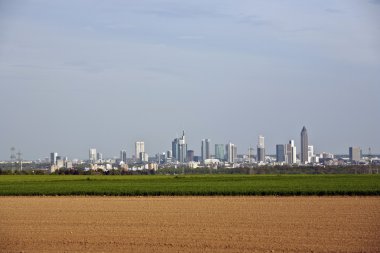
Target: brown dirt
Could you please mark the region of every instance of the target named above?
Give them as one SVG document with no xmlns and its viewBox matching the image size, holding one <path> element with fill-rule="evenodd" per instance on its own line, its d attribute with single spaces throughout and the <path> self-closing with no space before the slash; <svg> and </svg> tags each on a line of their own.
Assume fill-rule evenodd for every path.
<svg viewBox="0 0 380 253">
<path fill-rule="evenodd" d="M 0 197 L 0 252 L 380 252 L 380 197 L 375 197 Z"/>
</svg>

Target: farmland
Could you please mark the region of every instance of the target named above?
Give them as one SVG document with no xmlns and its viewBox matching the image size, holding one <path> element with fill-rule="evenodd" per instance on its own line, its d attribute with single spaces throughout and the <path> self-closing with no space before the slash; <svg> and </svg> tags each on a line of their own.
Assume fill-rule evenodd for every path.
<svg viewBox="0 0 380 253">
<path fill-rule="evenodd" d="M 0 200 L 0 252 L 380 252 L 380 197 L 343 197 L 339 196 L 317 197 L 276 197 L 272 196 L 264 197 L 251 196 L 229 197 L 190 196 L 182 197 L 114 197 L 80 196 L 41 197 L 41 196 L 18 197 L 2 196 Z"/>
<path fill-rule="evenodd" d="M 0 195 L 4 196 L 63 195 L 90 195 L 123 196 L 209 196 L 218 195 L 222 196 L 249 195 L 263 196 L 268 195 L 286 196 L 309 195 L 327 196 L 340 195 L 355 195 L 362 196 L 369 195 L 376 196 L 380 195 L 380 175 L 205 175 L 149 176 L 121 176 L 45 175 L 1 175 L 0 180 Z"/>
</svg>

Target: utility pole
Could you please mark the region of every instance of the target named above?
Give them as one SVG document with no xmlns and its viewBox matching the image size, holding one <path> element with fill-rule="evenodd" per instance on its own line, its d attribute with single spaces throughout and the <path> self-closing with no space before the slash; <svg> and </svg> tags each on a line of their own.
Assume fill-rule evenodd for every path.
<svg viewBox="0 0 380 253">
<path fill-rule="evenodd" d="M 13 174 L 14 171 L 14 165 L 16 158 L 15 152 L 15 148 L 13 147 L 12 146 L 10 150 L 11 150 L 10 160 L 11 158 L 11 170 Z"/>
<path fill-rule="evenodd" d="M 19 151 L 17 154 L 17 159 L 19 163 L 20 167 L 20 171 L 22 171 L 22 153 Z"/>
<path fill-rule="evenodd" d="M 369 174 L 372 174 L 373 173 L 372 168 L 372 160 L 371 147 L 369 147 L 368 150 L 368 155 L 369 169 Z"/>
</svg>

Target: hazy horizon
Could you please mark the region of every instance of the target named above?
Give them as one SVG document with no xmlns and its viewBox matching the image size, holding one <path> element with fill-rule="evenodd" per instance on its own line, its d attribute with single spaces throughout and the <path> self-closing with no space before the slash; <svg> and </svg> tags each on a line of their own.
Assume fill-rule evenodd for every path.
<svg viewBox="0 0 380 253">
<path fill-rule="evenodd" d="M 9 160 L 11 146 L 21 151 L 24 159 L 46 158 L 52 151 L 71 158 L 88 158 L 88 148 L 94 147 L 106 157 L 117 156 L 123 148 L 132 156 L 135 141 L 144 141 L 146 152 L 150 155 L 171 149 L 171 141 L 185 130 L 189 148 L 200 154 L 201 139 L 210 138 L 214 154 L 214 144 L 231 142 L 237 145 L 239 154 L 247 153 L 249 145 L 256 149 L 258 134 L 264 135 L 267 153 L 275 154 L 275 144 L 284 144 L 294 138 L 299 153 L 301 128 L 306 125 L 310 143 L 317 152 L 348 153 L 348 146 L 360 146 L 366 154 L 370 146 L 373 153 L 380 153 L 380 100 L 380 0 L 287 1 L 194 1 L 188 2 L 168 0 L 143 1 L 58 0 L 5 0 L 0 2 L 0 160 Z"/>
</svg>

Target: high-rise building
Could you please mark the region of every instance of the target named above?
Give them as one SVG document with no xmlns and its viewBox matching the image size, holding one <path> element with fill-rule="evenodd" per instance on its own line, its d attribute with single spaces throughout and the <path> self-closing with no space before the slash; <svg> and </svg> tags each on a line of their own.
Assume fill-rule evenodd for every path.
<svg viewBox="0 0 380 253">
<path fill-rule="evenodd" d="M 221 160 L 219 161 L 225 160 L 225 145 L 223 144 L 215 144 L 215 158 Z"/>
<path fill-rule="evenodd" d="M 360 147 L 349 147 L 349 158 L 351 162 L 359 162 L 361 160 L 362 152 L 362 151 Z"/>
<path fill-rule="evenodd" d="M 254 152 L 254 148 L 250 147 L 248 149 L 248 163 L 252 163 L 253 159 Z"/>
<path fill-rule="evenodd" d="M 257 147 L 257 162 L 265 162 L 265 148 L 263 148 Z"/>
<path fill-rule="evenodd" d="M 265 146 L 264 140 L 264 136 L 260 135 L 259 134 L 258 141 L 258 147 L 260 147 L 264 148 Z"/>
<path fill-rule="evenodd" d="M 309 159 L 308 161 L 309 163 L 312 162 L 312 158 L 314 157 L 314 146 L 310 145 L 308 147 L 308 159 Z"/>
<path fill-rule="evenodd" d="M 166 152 L 164 152 L 156 154 L 156 161 L 158 164 L 162 164 L 168 162 L 167 156 Z"/>
<path fill-rule="evenodd" d="M 186 161 L 189 162 L 195 161 L 194 160 L 194 150 L 188 150 L 187 152 Z"/>
<path fill-rule="evenodd" d="M 202 139 L 201 146 L 201 157 L 202 161 L 207 160 L 205 159 L 210 159 L 210 139 Z"/>
<path fill-rule="evenodd" d="M 187 162 L 186 161 L 187 151 L 187 146 L 185 137 L 185 133 L 183 130 L 183 135 L 179 138 L 178 142 L 177 157 L 178 162 L 183 163 Z"/>
<path fill-rule="evenodd" d="M 136 159 L 140 159 L 138 160 L 142 161 L 140 157 L 141 157 L 140 153 L 144 153 L 145 151 L 144 142 L 142 141 L 139 141 L 135 142 L 135 155 Z"/>
<path fill-rule="evenodd" d="M 237 153 L 237 145 L 234 145 L 233 150 L 233 156 L 234 162 L 237 161 L 237 156 L 238 158 Z"/>
<path fill-rule="evenodd" d="M 144 152 L 140 152 L 139 154 L 139 158 L 138 158 L 140 162 L 148 162 L 149 158 L 149 155 L 148 154 Z"/>
<path fill-rule="evenodd" d="M 235 144 L 232 144 L 231 142 L 226 145 L 226 158 L 227 162 L 232 163 L 234 163 L 237 157 L 237 148 Z"/>
<path fill-rule="evenodd" d="M 58 153 L 54 152 L 52 153 L 50 153 L 50 162 L 52 165 L 57 163 L 57 159 Z"/>
<path fill-rule="evenodd" d="M 89 161 L 92 163 L 96 163 L 97 159 L 97 152 L 95 148 L 90 148 L 89 151 Z"/>
<path fill-rule="evenodd" d="M 176 138 L 172 141 L 172 157 L 176 160 L 178 160 L 177 156 L 178 152 L 178 148 L 179 140 L 180 139 Z"/>
<path fill-rule="evenodd" d="M 287 143 L 286 146 L 286 163 L 291 164 L 293 164 L 297 162 L 296 151 L 296 147 L 294 141 L 295 140 L 290 140 L 288 145 Z"/>
<path fill-rule="evenodd" d="M 127 151 L 125 150 L 121 150 L 120 153 L 120 160 L 125 163 L 127 163 Z"/>
<path fill-rule="evenodd" d="M 99 152 L 97 154 L 97 161 L 102 161 L 103 159 L 103 154 Z"/>
<path fill-rule="evenodd" d="M 265 160 L 265 149 L 264 136 L 260 135 L 259 135 L 258 139 L 257 152 L 257 162 L 264 162 Z"/>
<path fill-rule="evenodd" d="M 285 162 L 286 160 L 285 155 L 286 157 L 286 152 L 285 145 L 283 144 L 277 144 L 276 147 L 276 161 L 279 162 Z"/>
<path fill-rule="evenodd" d="M 304 164 L 309 162 L 308 153 L 308 136 L 307 131 L 305 127 L 305 125 L 302 129 L 301 134 L 301 163 Z"/>
</svg>

